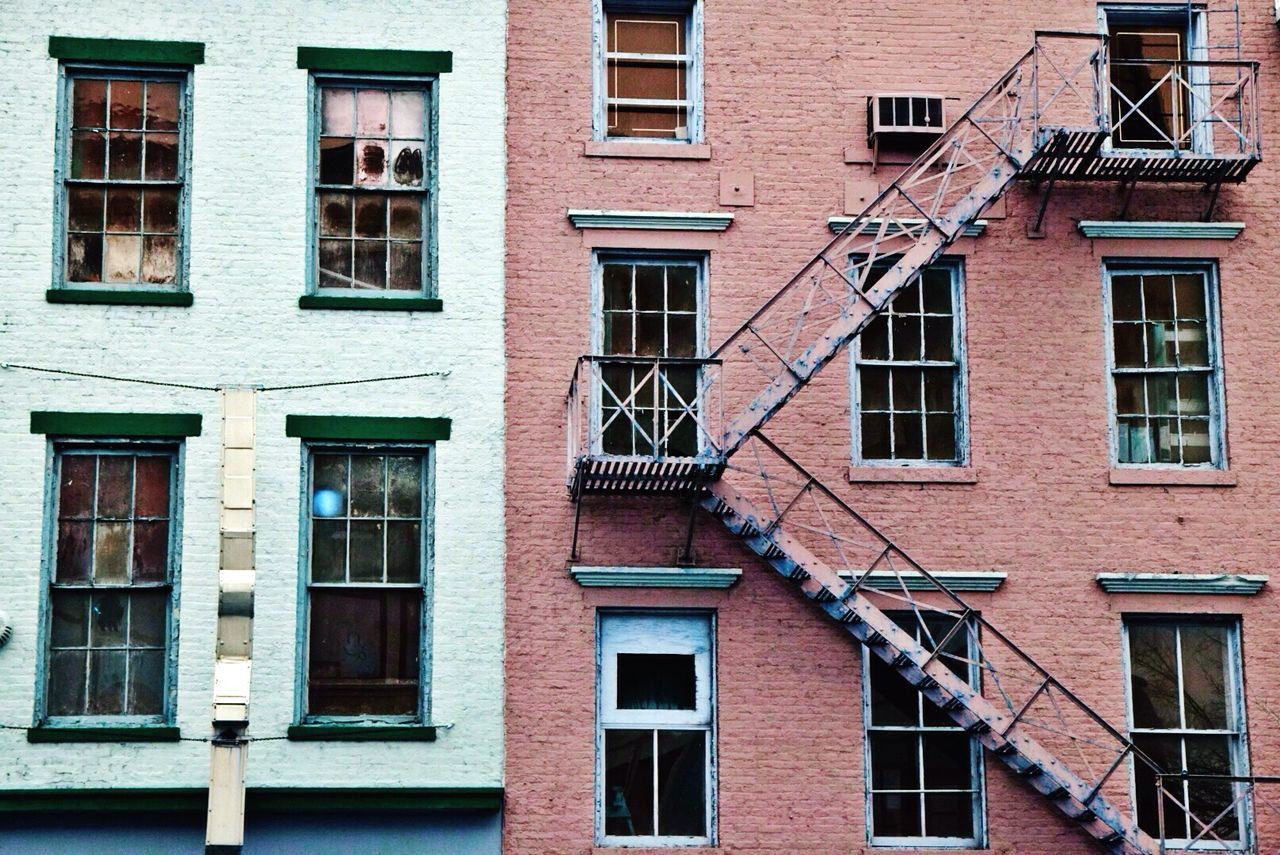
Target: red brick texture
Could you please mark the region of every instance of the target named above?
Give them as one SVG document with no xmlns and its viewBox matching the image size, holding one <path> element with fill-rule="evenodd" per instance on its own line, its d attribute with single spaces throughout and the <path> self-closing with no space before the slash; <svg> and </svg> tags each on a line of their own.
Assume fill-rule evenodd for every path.
<svg viewBox="0 0 1280 855">
<path fill-rule="evenodd" d="M 842 214 L 846 180 L 870 178 L 868 165 L 845 162 L 844 149 L 865 144 L 865 95 L 882 89 L 944 92 L 958 114 L 1030 46 L 1033 29 L 1097 29 L 1094 2 L 884 1 L 849 8 L 808 0 L 779 4 L 718 0 L 706 4 L 705 89 L 707 161 L 586 157 L 591 131 L 591 3 L 511 0 L 509 11 L 507 346 L 507 707 L 505 848 L 511 853 L 585 853 L 593 851 L 595 614 L 599 607 L 635 605 L 701 606 L 717 612 L 717 850 L 722 852 L 857 853 L 866 845 L 859 649 L 708 517 L 699 517 L 695 544 L 701 564 L 744 567 L 743 579 L 729 592 L 583 590 L 566 573 L 574 513 L 564 485 L 564 399 L 574 359 L 589 350 L 590 245 L 565 217 L 566 208 L 734 212 L 737 219 L 709 253 L 711 343 L 714 347 L 829 239 L 825 218 Z M 1057 188 L 1040 241 L 1025 236 L 1039 198 L 1021 185 L 1008 198 L 1008 216 L 965 245 L 965 298 L 973 484 L 847 483 L 850 443 L 847 361 L 836 361 L 770 425 L 769 434 L 929 568 L 1005 570 L 1009 581 L 995 594 L 974 596 L 987 616 L 1120 727 L 1125 722 L 1120 619 L 1125 612 L 1222 613 L 1242 615 L 1251 760 L 1255 773 L 1280 773 L 1280 667 L 1272 651 L 1280 638 L 1271 586 L 1252 598 L 1107 595 L 1093 581 L 1101 571 L 1270 572 L 1279 499 L 1280 289 L 1273 288 L 1278 197 L 1274 166 L 1263 162 L 1244 186 L 1223 188 L 1217 218 L 1249 224 L 1234 242 L 1189 243 L 1178 251 L 1219 261 L 1229 455 L 1237 486 L 1110 486 L 1101 261 L 1110 249 L 1077 233 L 1076 219 L 1115 219 L 1123 198 L 1111 184 Z M 670 564 L 683 542 L 687 505 L 662 499 L 588 500 L 581 519 L 583 564 Z M 986 770 L 988 828 L 993 852 L 1090 852 L 1093 844 L 992 760 Z M 1263 98 L 1275 91 L 1280 40 L 1266 3 L 1244 3 L 1244 56 L 1261 60 Z M 1207 197 L 1197 188 L 1140 188 L 1129 212 L 1133 219 L 1196 219 Z M 754 175 L 754 207 L 720 208 L 719 172 L 746 169 Z M 1264 140 L 1280 139 L 1280 122 L 1273 99 L 1264 101 Z M 1212 17 L 1210 42 L 1230 40 L 1230 14 Z M 1168 246 L 1132 243 L 1125 252 L 1167 254 Z M 1259 817 L 1263 843 L 1280 829 Z"/>
</svg>

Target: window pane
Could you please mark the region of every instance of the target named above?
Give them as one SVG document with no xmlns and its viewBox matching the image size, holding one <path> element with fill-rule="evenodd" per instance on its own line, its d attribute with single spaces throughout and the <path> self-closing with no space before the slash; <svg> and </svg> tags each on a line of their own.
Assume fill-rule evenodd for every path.
<svg viewBox="0 0 1280 855">
<path fill-rule="evenodd" d="M 387 461 L 388 473 L 388 514 L 393 517 L 419 517 L 421 510 L 421 489 L 422 460 L 417 457 L 389 457 Z"/>
<path fill-rule="evenodd" d="M 131 516 L 132 498 L 133 458 L 120 455 L 104 455 L 99 460 L 99 478 L 97 498 L 97 512 L 100 517 L 112 519 L 127 519 Z"/>
<path fill-rule="evenodd" d="M 94 650 L 89 652 L 89 676 L 87 713 L 91 715 L 110 715 L 123 713 L 125 709 L 125 675 L 128 653 L 123 650 Z"/>
<path fill-rule="evenodd" d="M 912 460 L 924 458 L 923 443 L 923 427 L 921 418 L 914 414 L 905 414 L 897 413 L 893 419 L 894 447 L 894 459 Z"/>
<path fill-rule="evenodd" d="M 165 133 L 148 133 L 145 137 L 145 176 L 146 180 L 169 181 L 176 180 L 178 176 L 178 135 Z"/>
<path fill-rule="evenodd" d="M 685 265 L 667 266 L 668 311 L 696 312 L 697 306 L 697 272 L 694 267 Z"/>
<path fill-rule="evenodd" d="M 139 129 L 143 127 L 142 96 L 143 82 L 134 80 L 112 80 L 110 84 L 110 127 L 117 129 Z"/>
<path fill-rule="evenodd" d="M 867 459 L 888 460 L 892 455 L 889 436 L 890 430 L 890 417 L 886 414 L 864 414 L 861 421 L 862 429 L 862 456 Z"/>
<path fill-rule="evenodd" d="M 101 128 L 106 126 L 106 80 L 79 78 L 73 80 L 73 124 L 77 127 L 92 127 Z"/>
<path fill-rule="evenodd" d="M 129 597 L 129 647 L 151 647 L 162 648 L 165 644 L 169 594 L 163 590 L 148 590 L 133 592 Z"/>
<path fill-rule="evenodd" d="M 924 789 L 957 789 L 966 790 L 974 788 L 971 761 L 971 739 L 965 732 L 923 734 Z"/>
<path fill-rule="evenodd" d="M 389 142 L 380 139 L 376 140 L 364 139 L 356 141 L 357 163 L 357 184 L 364 186 L 381 186 L 386 183 L 389 154 Z"/>
<path fill-rule="evenodd" d="M 696 710 L 696 689 L 695 656 L 682 654 L 644 654 L 618 653 L 617 658 L 617 708 L 622 709 L 663 710 Z"/>
<path fill-rule="evenodd" d="M 104 227 L 104 206 L 105 192 L 99 188 L 70 187 L 68 191 L 68 228 L 73 231 L 101 231 Z"/>
<path fill-rule="evenodd" d="M 167 521 L 155 521 L 153 522 L 138 522 L 133 525 L 133 580 L 158 582 L 167 579 L 169 535 L 169 525 Z"/>
<path fill-rule="evenodd" d="M 319 179 L 322 184 L 351 185 L 354 181 L 354 161 L 355 143 L 353 139 L 344 137 L 325 137 L 320 140 L 319 163 Z"/>
<path fill-rule="evenodd" d="M 949 317 L 925 317 L 924 322 L 924 358 L 933 361 L 950 361 L 954 358 L 953 345 L 953 320 Z"/>
<path fill-rule="evenodd" d="M 893 360 L 916 361 L 922 359 L 921 340 L 921 317 L 913 315 L 895 316 L 891 318 Z"/>
<path fill-rule="evenodd" d="M 391 132 L 397 137 L 409 139 L 422 139 L 424 135 L 425 95 L 420 91 L 402 91 L 391 92 Z"/>
<path fill-rule="evenodd" d="M 383 90 L 369 89 L 361 89 L 356 93 L 357 133 L 377 136 L 388 134 L 390 108 L 389 101 L 389 93 Z"/>
<path fill-rule="evenodd" d="M 1134 726 L 1140 728 L 1175 728 L 1180 726 L 1175 632 L 1172 626 L 1133 624 L 1129 628 L 1131 692 Z"/>
<path fill-rule="evenodd" d="M 882 837 L 919 837 L 922 832 L 920 818 L 920 795 L 916 793 L 874 793 L 872 797 L 872 810 L 873 834 Z"/>
<path fill-rule="evenodd" d="M 351 459 L 351 515 L 364 517 L 383 516 L 385 511 L 384 472 L 384 460 L 383 456 L 365 455 L 354 455 Z"/>
<path fill-rule="evenodd" d="M 395 184 L 401 186 L 417 187 L 422 185 L 424 174 L 424 158 L 422 141 L 397 140 L 392 143 L 391 152 L 392 174 Z"/>
<path fill-rule="evenodd" d="M 353 90 L 322 87 L 321 94 L 322 131 L 323 135 L 352 136 L 355 130 L 355 94 Z"/>
<path fill-rule="evenodd" d="M 414 197 L 393 196 L 390 202 L 390 224 L 389 233 L 392 238 L 409 239 L 418 239 L 422 237 L 421 213 L 422 209 L 422 199 Z"/>
<path fill-rule="evenodd" d="M 631 294 L 632 266 L 623 264 L 603 264 L 602 269 L 602 275 L 604 295 L 604 307 L 607 310 L 628 309 L 632 308 Z"/>
<path fill-rule="evenodd" d="M 387 231 L 387 197 L 380 194 L 363 194 L 356 197 L 355 202 L 355 236 L 360 237 L 377 238 L 386 237 Z"/>
<path fill-rule="evenodd" d="M 889 409 L 889 369 L 865 366 L 859 368 L 860 388 L 861 393 L 859 405 L 863 411 L 881 411 Z"/>
<path fill-rule="evenodd" d="M 929 460 L 944 461 L 953 461 L 957 459 L 956 428 L 954 417 L 950 415 L 928 415 L 926 419 L 927 441 L 927 456 Z"/>
<path fill-rule="evenodd" d="M 1162 831 L 1160 823 L 1154 772 L 1147 763 L 1139 761 L 1134 764 L 1134 784 L 1138 825 L 1145 832 L 1158 838 Z M 1181 742 L 1177 736 L 1142 734 L 1135 733 L 1132 737 L 1135 744 L 1163 773 L 1176 773 L 1182 771 Z M 1176 781 L 1164 781 L 1164 836 L 1171 838 L 1182 838 L 1186 836 L 1187 820 L 1185 813 L 1177 804 L 1183 801 L 1181 783 Z"/>
<path fill-rule="evenodd" d="M 420 524 L 416 522 L 388 522 L 387 563 L 387 582 L 411 583 L 420 581 L 422 576 L 421 559 L 421 533 Z"/>
<path fill-rule="evenodd" d="M 921 789 L 919 749 L 919 735 L 912 732 L 872 731 L 867 734 L 871 752 L 872 790 L 914 790 Z"/>
<path fill-rule="evenodd" d="M 48 714 L 56 716 L 83 714 L 85 707 L 87 653 L 83 650 L 56 650 L 51 653 L 48 692 Z"/>
<path fill-rule="evenodd" d="M 706 731 L 671 731 L 659 730 L 658 735 L 658 784 L 659 792 L 658 821 L 658 834 L 674 836 L 706 836 Z"/>
<path fill-rule="evenodd" d="M 108 177 L 113 180 L 138 180 L 142 178 L 142 134 L 138 133 L 111 132 L 108 136 Z"/>
<path fill-rule="evenodd" d="M 422 280 L 422 266 L 421 243 L 394 242 L 389 245 L 389 262 L 388 287 L 397 290 L 417 290 L 421 288 Z"/>
<path fill-rule="evenodd" d="M 321 236 L 332 236 L 349 237 L 352 233 L 352 217 L 353 203 L 351 194 L 339 193 L 321 193 L 318 197 L 318 203 L 320 211 L 320 222 L 319 231 Z"/>
<path fill-rule="evenodd" d="M 1182 626 L 1180 634 L 1186 727 L 1198 729 L 1228 729 L 1226 670 L 1227 666 L 1227 629 L 1221 626 Z"/>
<path fill-rule="evenodd" d="M 176 233 L 178 216 L 178 190 L 148 189 L 143 194 L 143 227 L 145 231 L 153 233 Z"/>
<path fill-rule="evenodd" d="M 171 467 L 171 458 L 158 456 L 139 456 L 136 465 L 136 491 L 134 512 L 137 517 L 158 518 L 167 518 L 169 513 L 169 487 Z"/>
<path fill-rule="evenodd" d="M 90 646 L 97 648 L 125 646 L 128 623 L 128 595 L 115 591 L 98 591 L 92 595 L 90 622 Z"/>
<path fill-rule="evenodd" d="M 312 521 L 311 568 L 311 579 L 316 582 L 340 582 L 345 580 L 347 541 L 346 520 L 333 520 L 317 519 Z"/>
<path fill-rule="evenodd" d="M 648 836 L 654 834 L 654 732 L 650 730 L 604 730 L 605 774 L 603 805 L 605 833 L 611 836 Z"/>
<path fill-rule="evenodd" d="M 1193 319 L 1204 320 L 1207 316 L 1205 305 L 1205 275 L 1198 273 L 1193 274 L 1182 274 L 1174 276 L 1175 289 L 1175 297 L 1177 304 L 1177 317 L 1184 319 Z"/>
<path fill-rule="evenodd" d="M 421 591 L 417 589 L 360 590 L 314 589 L 310 591 L 310 626 L 308 674 L 308 711 L 313 714 L 334 715 L 357 715 L 374 714 L 415 715 L 419 704 L 419 665 L 421 642 Z"/>
<path fill-rule="evenodd" d="M 90 546 L 92 523 L 61 521 L 58 526 L 57 558 L 56 563 L 56 581 L 61 583 L 74 582 L 88 582 L 90 574 Z"/>
<path fill-rule="evenodd" d="M 960 792 L 956 793 L 925 793 L 925 836 L 937 837 L 971 838 L 974 832 L 973 823 L 973 805 L 974 797 L 971 793 Z"/>
<path fill-rule="evenodd" d="M 383 581 L 384 537 L 384 523 L 380 521 L 354 521 L 350 522 L 349 572 L 351 581 Z"/>
<path fill-rule="evenodd" d="M 129 652 L 129 664 L 127 712 L 133 715 L 161 715 L 164 710 L 164 664 L 165 654 L 163 650 L 141 650 Z"/>
<path fill-rule="evenodd" d="M 679 54 L 683 52 L 685 17 L 681 15 L 666 15 L 638 14 L 630 12 L 607 12 L 607 50 L 613 52 L 663 54 Z"/>
<path fill-rule="evenodd" d="M 1141 277 L 1136 275 L 1115 275 L 1111 277 L 1112 301 L 1112 316 L 1115 321 L 1127 320 L 1138 321 L 1143 320 L 1142 307 Z"/>
<path fill-rule="evenodd" d="M 1232 775 L 1230 738 L 1226 736 L 1186 736 L 1184 742 L 1188 772 L 1195 774 Z M 1198 834 L 1220 813 L 1230 806 L 1235 798 L 1231 783 L 1211 780 L 1191 780 L 1188 785 L 1190 799 L 1192 835 Z M 1231 811 L 1228 815 L 1212 826 L 1213 833 L 1225 839 L 1237 839 L 1239 832 L 1236 811 Z"/>
<path fill-rule="evenodd" d="M 71 175 L 72 179 L 101 179 L 105 176 L 106 166 L 106 134 L 95 131 L 75 131 L 72 136 Z"/>
<path fill-rule="evenodd" d="M 888 331 L 889 319 L 886 315 L 880 314 L 870 321 L 859 338 L 862 359 L 888 360 L 889 356 L 889 335 Z"/>
<path fill-rule="evenodd" d="M 128 581 L 130 565 L 129 536 L 130 524 L 125 522 L 100 522 L 95 525 L 94 569 L 93 576 L 96 583 L 122 583 Z"/>
<path fill-rule="evenodd" d="M 149 81 L 146 86 L 146 128 L 151 131 L 177 130 L 179 126 L 179 88 L 178 83 Z"/>
<path fill-rule="evenodd" d="M 313 475 L 312 515 L 323 517 L 344 516 L 346 512 L 348 459 L 346 455 L 315 454 L 314 458 Z"/>
<path fill-rule="evenodd" d="M 355 242 L 354 275 L 354 287 L 365 289 L 384 289 L 386 285 L 387 244 L 382 241 L 363 240 Z"/>
<path fill-rule="evenodd" d="M 52 648 L 86 646 L 88 642 L 89 593 L 54 589 L 51 593 L 52 618 L 51 623 L 51 644 Z"/>
</svg>

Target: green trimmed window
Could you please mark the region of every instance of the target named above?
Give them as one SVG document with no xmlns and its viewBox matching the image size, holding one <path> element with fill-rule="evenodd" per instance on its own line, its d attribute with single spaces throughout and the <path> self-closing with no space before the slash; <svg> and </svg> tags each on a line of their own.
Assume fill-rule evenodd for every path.
<svg viewBox="0 0 1280 855">
<path fill-rule="evenodd" d="M 310 294 L 357 297 L 434 297 L 436 136 L 435 105 L 436 76 L 353 76 L 316 72 L 312 74 L 314 105 L 312 144 L 312 193 L 313 271 Z"/>
<path fill-rule="evenodd" d="M 172 443 L 77 442 L 56 444 L 51 489 L 53 496 L 47 596 L 47 639 L 40 721 L 52 725 L 164 724 L 172 721 L 175 684 L 176 637 L 178 448 Z"/>
<path fill-rule="evenodd" d="M 303 723 L 371 720 L 400 723 L 428 722 L 429 654 L 429 611 L 428 588 L 431 547 L 431 447 L 427 445 L 308 445 L 307 503 L 303 519 L 306 535 L 305 580 L 306 632 L 303 648 L 306 682 L 303 700 Z"/>
<path fill-rule="evenodd" d="M 186 215 L 188 204 L 190 119 L 189 88 L 190 69 L 116 64 L 64 62 L 61 67 L 61 90 L 58 135 L 57 239 L 54 288 L 108 291 L 185 291 Z"/>
</svg>

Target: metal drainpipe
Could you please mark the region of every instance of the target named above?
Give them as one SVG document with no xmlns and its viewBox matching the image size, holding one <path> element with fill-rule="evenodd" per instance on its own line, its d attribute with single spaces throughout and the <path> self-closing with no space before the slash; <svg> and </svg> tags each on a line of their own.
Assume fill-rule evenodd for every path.
<svg viewBox="0 0 1280 855">
<path fill-rule="evenodd" d="M 255 569 L 254 494 L 256 389 L 249 387 L 222 386 L 222 442 L 219 589 L 208 807 L 205 855 L 233 855 L 240 852 L 244 840 L 245 776 L 248 744 L 243 735 L 248 724 Z"/>
</svg>

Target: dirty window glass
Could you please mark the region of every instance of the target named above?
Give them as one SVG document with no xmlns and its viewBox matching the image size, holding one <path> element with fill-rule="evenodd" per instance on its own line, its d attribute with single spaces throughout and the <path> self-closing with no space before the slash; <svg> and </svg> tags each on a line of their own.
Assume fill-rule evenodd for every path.
<svg viewBox="0 0 1280 855">
<path fill-rule="evenodd" d="M 57 460 L 55 544 L 50 593 L 49 665 L 46 692 L 47 717 L 141 716 L 162 720 L 168 711 L 166 692 L 173 585 L 173 496 L 176 456 L 164 450 L 142 452 L 77 450 L 59 452 Z"/>
<path fill-rule="evenodd" d="M 62 281 L 67 287 L 108 286 L 174 290 L 182 286 L 183 225 L 181 213 L 187 175 L 185 156 L 187 126 L 184 73 L 133 73 L 71 68 L 67 70 L 67 105 L 63 123 L 63 219 L 64 233 Z"/>
<path fill-rule="evenodd" d="M 431 133 L 430 85 L 421 82 L 367 83 L 337 79 L 317 81 L 318 117 L 314 156 L 317 289 L 350 294 L 416 294 L 429 290 Z"/>
<path fill-rule="evenodd" d="M 1214 316 L 1209 312 L 1211 278 L 1206 270 L 1143 272 L 1116 269 L 1108 273 L 1112 342 L 1111 363 L 1116 461 L 1121 464 L 1168 464 L 1190 466 L 1221 466 L 1218 450 L 1218 404 L 1215 393 L 1219 379 L 1212 345 Z"/>
<path fill-rule="evenodd" d="M 384 453 L 338 449 L 316 449 L 311 455 L 307 516 L 309 622 L 307 656 L 307 712 L 313 716 L 359 716 L 388 715 L 416 720 L 420 714 L 427 513 L 427 453 L 421 449 L 389 449 Z"/>
</svg>

